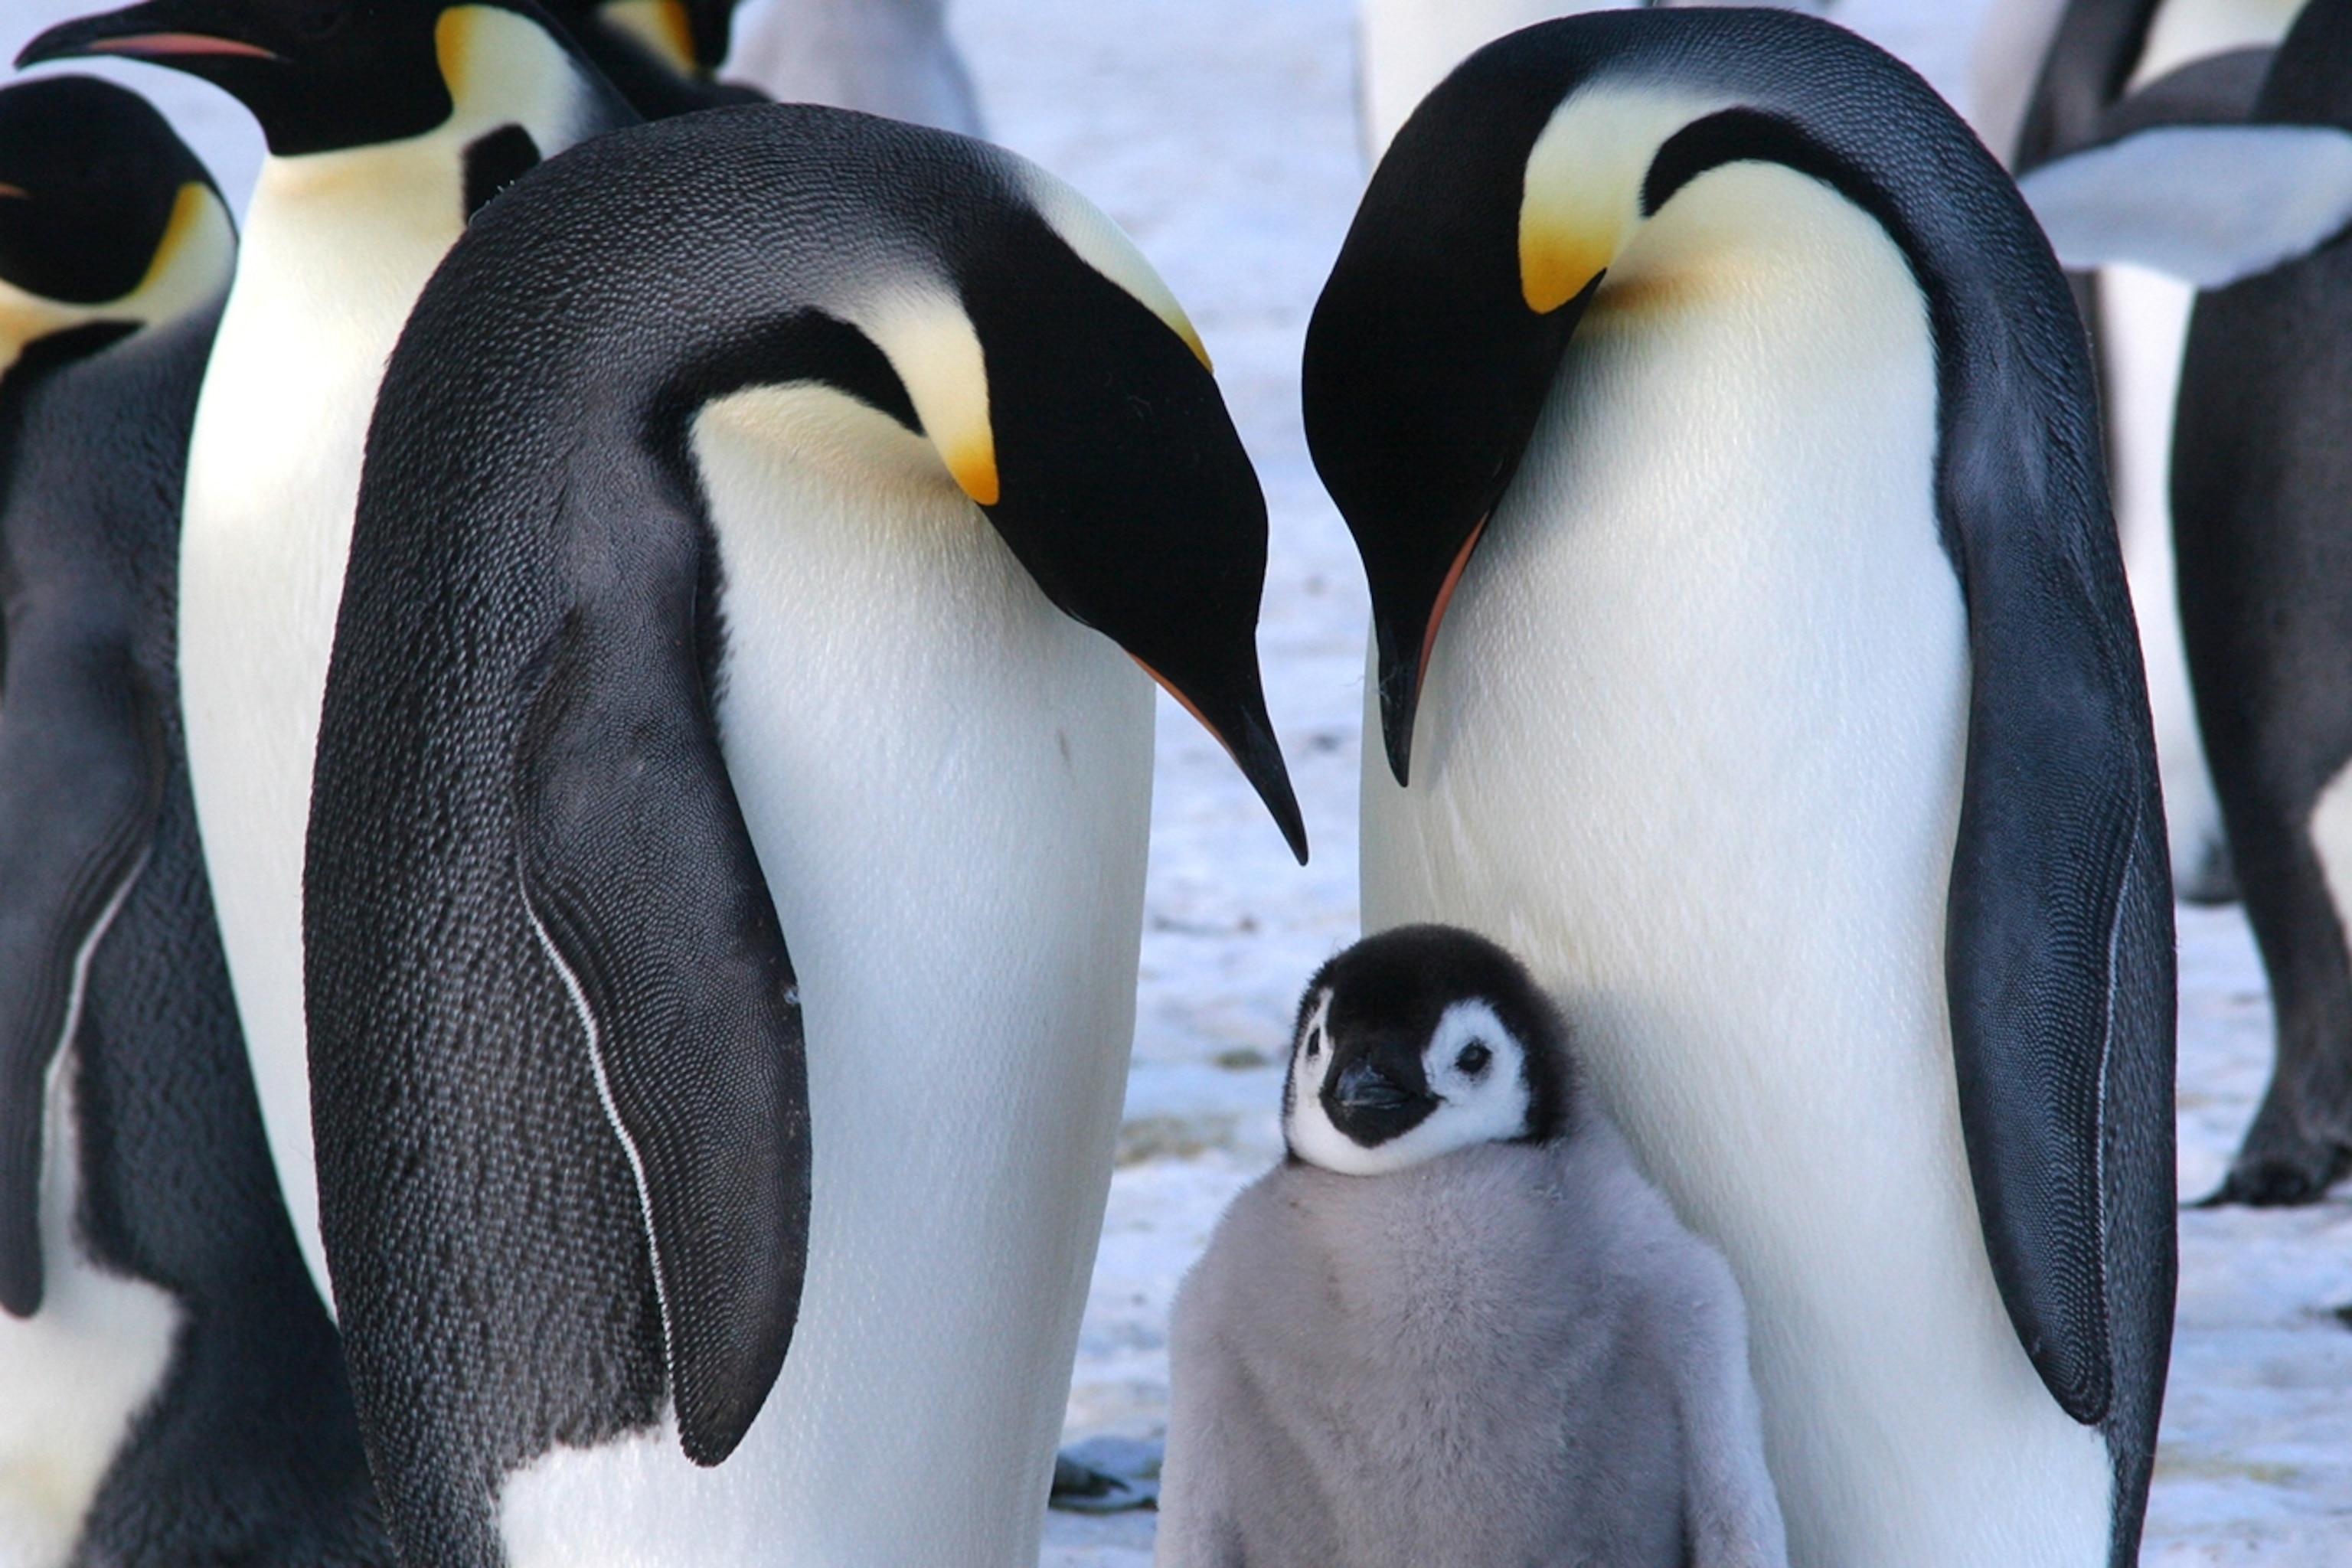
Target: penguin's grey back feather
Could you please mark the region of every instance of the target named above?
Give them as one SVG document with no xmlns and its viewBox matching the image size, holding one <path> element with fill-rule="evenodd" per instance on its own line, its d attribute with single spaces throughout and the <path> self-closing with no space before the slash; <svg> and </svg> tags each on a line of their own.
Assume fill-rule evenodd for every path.
<svg viewBox="0 0 2352 1568">
<path fill-rule="evenodd" d="M 1157 1560 L 1160 1568 L 1430 1568 L 1597 1563 L 1615 1568 L 1755 1568 L 1786 1562 L 1780 1514 L 1765 1466 L 1740 1296 L 1721 1256 L 1687 1232 L 1637 1170 L 1617 1130 L 1588 1105 L 1566 1137 L 1546 1145 L 1484 1143 L 1379 1178 L 1343 1175 L 1296 1162 L 1275 1169 L 1235 1200 L 1176 1300 L 1171 1328 L 1172 1403 Z"/>
</svg>

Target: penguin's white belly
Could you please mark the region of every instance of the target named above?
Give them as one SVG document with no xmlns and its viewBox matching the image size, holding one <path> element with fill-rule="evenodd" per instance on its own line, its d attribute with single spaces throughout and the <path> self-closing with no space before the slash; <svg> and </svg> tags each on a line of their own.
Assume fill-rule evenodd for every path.
<svg viewBox="0 0 2352 1568">
<path fill-rule="evenodd" d="M 877 1568 L 1032 1564 L 1110 1165 L 1131 1037 L 1150 784 L 1152 707 L 1148 681 L 1111 643 L 1056 612 L 927 454 L 885 482 L 866 468 L 827 473 L 781 450 L 775 433 L 844 416 L 837 395 L 804 387 L 740 393 L 704 412 L 695 437 L 724 564 L 723 750 L 796 967 L 806 1029 L 814 1166 L 813 1235 L 800 1322 L 781 1377 L 740 1450 L 719 1468 L 695 1470 L 669 1427 L 598 1450 L 557 1449 L 508 1481 L 500 1527 L 515 1568 L 661 1563 Z"/>
<path fill-rule="evenodd" d="M 462 211 L 450 193 L 446 216 L 425 190 L 409 213 L 385 186 L 396 163 L 362 152 L 267 162 L 253 203 L 236 277 L 202 390 L 192 439 L 180 559 L 179 660 L 188 753 L 211 886 L 270 1147 L 295 1230 L 323 1300 L 329 1300 L 312 1156 L 302 995 L 301 876 L 316 738 L 370 416 L 384 363 L 425 280 L 460 229 Z"/>
<path fill-rule="evenodd" d="M 1694 180 L 1632 242 L 1580 330 L 1521 470 L 1462 581 L 1424 688 L 1412 791 L 1401 792 L 1368 747 L 1364 809 L 1364 926 L 1442 918 L 1485 931 L 1522 953 L 1579 1022 L 1578 1047 L 1617 1120 L 1685 1221 L 1723 1247 L 1747 1295 L 1769 1447 L 1798 1568 L 2000 1568 L 2106 1563 L 2110 1479 L 2104 1441 L 2055 1406 L 2013 1335 L 1985 1258 L 1958 1124 L 1943 969 L 1946 894 L 1962 781 L 1969 676 L 1964 611 L 1930 504 L 1937 402 L 1924 301 L 1899 252 L 1874 222 L 1823 186 L 1782 166 L 1743 163 Z"/>
<path fill-rule="evenodd" d="M 28 1321 L 0 1313 L 0 1563 L 9 1568 L 58 1568 L 67 1562 L 98 1489 L 136 1418 L 159 1390 L 169 1366 L 181 1313 L 171 1295 L 152 1284 L 106 1271 L 89 1259 L 73 1232 L 79 1172 L 79 1141 L 72 1102 L 76 1053 L 60 1050 L 47 1075 L 39 1216 L 45 1289 L 41 1310 Z"/>
</svg>

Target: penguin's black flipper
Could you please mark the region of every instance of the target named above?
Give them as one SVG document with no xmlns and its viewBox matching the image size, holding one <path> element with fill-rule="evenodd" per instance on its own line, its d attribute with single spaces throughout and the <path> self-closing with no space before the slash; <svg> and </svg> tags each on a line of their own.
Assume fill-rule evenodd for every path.
<svg viewBox="0 0 2352 1568">
<path fill-rule="evenodd" d="M 1971 678 L 1968 751 L 1948 902 L 1946 966 L 1960 1116 L 1989 1260 L 2021 1342 L 2061 1408 L 2085 1425 L 2122 1419 L 2118 1452 L 2139 1455 L 2154 1435 L 2150 1386 L 2159 1393 L 2171 1299 L 2168 1245 L 2135 1249 L 2131 1238 L 2169 1234 L 2171 1190 L 2116 1133 L 2168 1145 L 2169 1119 L 2141 1090 L 2170 1083 L 2172 1040 L 2168 864 L 2139 656 L 2087 411 L 2095 408 L 2078 324 L 2054 269 L 2017 268 L 2042 297 L 2011 315 L 2009 333 L 1948 344 L 1940 506 L 1969 612 Z M 2110 1260 L 2145 1253 L 2168 1260 L 2148 1280 L 2109 1279 Z"/>
<path fill-rule="evenodd" d="M 676 635 L 708 601 L 689 552 L 679 550 L 625 592 L 585 587 L 567 615 L 532 707 L 520 751 L 523 881 L 533 921 L 560 963 L 590 1035 L 600 1099 L 627 1148 L 647 1226 L 681 1446 L 695 1462 L 715 1466 L 731 1453 L 765 1402 L 792 1338 L 806 1260 L 811 1184 L 805 1069 L 800 1009 L 782 933 L 722 759 L 697 643 Z"/>
<path fill-rule="evenodd" d="M 160 805 L 165 773 L 161 713 L 134 661 L 129 632 L 137 607 L 103 594 L 30 594 L 11 563 L 0 558 L 0 591 L 5 591 L 7 662 L 0 692 L 0 1307 L 21 1318 L 38 1310 L 45 1288 L 38 1217 L 47 1076 L 74 1019 L 79 980 L 94 939 L 137 869 Z"/>
<path fill-rule="evenodd" d="M 2202 57 L 2164 75 L 2110 106 L 2099 120 L 2097 142 L 2106 142 L 2159 126 L 2235 125 L 2248 121 L 2276 55 L 2275 47 L 2251 47 Z"/>
</svg>

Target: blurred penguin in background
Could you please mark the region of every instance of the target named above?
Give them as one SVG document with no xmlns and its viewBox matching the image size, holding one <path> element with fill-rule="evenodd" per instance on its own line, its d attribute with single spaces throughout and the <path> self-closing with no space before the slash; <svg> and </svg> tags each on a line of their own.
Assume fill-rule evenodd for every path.
<svg viewBox="0 0 2352 1568">
<path fill-rule="evenodd" d="M 2277 43 L 2295 16 L 2296 0 L 1999 0 L 1980 36 L 1972 74 L 1975 124 L 1991 150 L 2021 175 L 2137 126 L 2236 123 L 2248 116 Z M 2191 903 L 2228 902 L 2239 892 L 2192 699 L 2179 614 L 2168 470 L 2193 287 L 2161 272 L 2125 264 L 2074 272 L 2069 279 L 2095 344 L 2118 530 L 2146 660 L 2176 888 Z"/>
<path fill-rule="evenodd" d="M 302 996 L 301 869 L 317 728 L 370 415 L 386 357 L 425 281 L 474 215 L 513 179 L 573 142 L 638 117 L 546 14 L 528 0 L 153 0 L 50 27 L 26 47 L 19 64 L 82 57 L 139 59 L 198 77 L 239 100 L 260 123 L 270 147 L 249 205 L 235 279 L 205 377 L 189 449 L 180 551 L 178 659 L 191 773 L 223 941 L 271 1148 L 296 1232 L 323 1296 L 331 1301 L 320 1240 Z"/>
<path fill-rule="evenodd" d="M 172 629 L 181 484 L 197 391 L 236 252 L 231 219 L 205 170 L 142 98 L 89 78 L 62 76 L 0 89 L 0 1561 L 10 1568 L 376 1567 L 389 1565 L 334 1329 L 306 1273 L 273 1173 L 206 887 L 181 736 Z"/>
<path fill-rule="evenodd" d="M 2272 1205 L 2316 1202 L 2352 1162 L 2352 469 L 2342 438 L 2352 400 L 2352 254 L 2342 239 L 2352 220 L 2352 4 L 2311 0 L 2274 54 L 2249 115 L 2210 123 L 2147 110 L 2162 82 L 2124 102 L 2102 141 L 2027 174 L 2021 185 L 2063 258 L 2085 263 L 2128 260 L 2164 270 L 2199 291 L 2189 328 L 2171 465 L 2173 531 L 2180 564 L 2179 604 L 2190 674 L 2247 910 L 2272 984 L 2277 1058 L 2268 1091 L 2216 1201 Z"/>
<path fill-rule="evenodd" d="M 650 120 L 728 104 L 761 100 L 762 95 L 754 89 L 716 80 L 716 72 L 729 53 L 735 0 L 544 0 L 548 10 L 594 65 L 639 114 Z"/>
<path fill-rule="evenodd" d="M 947 0 L 757 0 L 742 8 L 728 76 L 756 86 L 779 100 L 807 102 L 856 110 L 969 135 L 983 135 L 983 121 L 969 73 L 947 29 Z"/>
<path fill-rule="evenodd" d="M 1515 958 L 1472 931 L 1424 924 L 1364 939 L 1318 972 L 1302 997 L 1283 1096 L 1286 1160 L 1235 1199 L 1177 1297 L 1171 1327 L 1171 1405 L 1157 1562 L 1160 1568 L 1486 1568 L 1494 1564 L 1677 1568 L 1760 1568 L 1786 1563 L 1781 1517 L 1765 1460 L 1741 1300 L 1722 1256 L 1683 1228 L 1592 1097 L 1581 1091 L 1562 1019 Z"/>
</svg>

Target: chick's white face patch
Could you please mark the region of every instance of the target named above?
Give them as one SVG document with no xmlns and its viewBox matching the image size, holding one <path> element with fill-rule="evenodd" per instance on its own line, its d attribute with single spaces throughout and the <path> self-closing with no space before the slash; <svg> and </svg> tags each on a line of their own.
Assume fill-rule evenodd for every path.
<svg viewBox="0 0 2352 1568">
<path fill-rule="evenodd" d="M 1337 1065 L 1328 1021 L 1333 994 L 1328 988 L 1319 994 L 1293 1047 L 1290 1101 L 1286 1109 L 1285 1133 L 1292 1152 L 1308 1163 L 1344 1174 L 1370 1175 L 1402 1170 L 1459 1149 L 1523 1137 L 1529 1127 L 1531 1108 L 1524 1047 L 1486 1002 L 1473 999 L 1454 1003 L 1444 1012 L 1421 1053 L 1424 1078 L 1438 1102 L 1422 1121 L 1402 1134 L 1369 1147 L 1351 1139 L 1330 1120 L 1320 1097 Z"/>
</svg>

